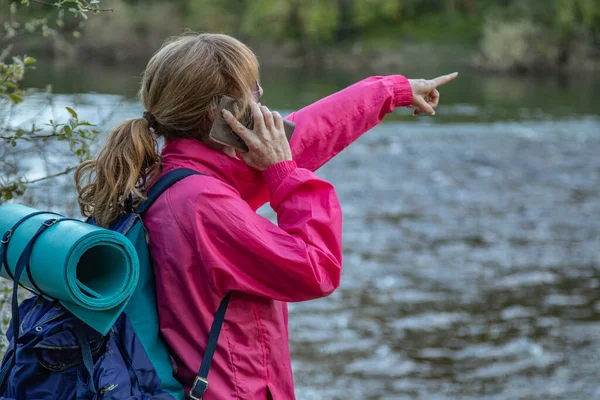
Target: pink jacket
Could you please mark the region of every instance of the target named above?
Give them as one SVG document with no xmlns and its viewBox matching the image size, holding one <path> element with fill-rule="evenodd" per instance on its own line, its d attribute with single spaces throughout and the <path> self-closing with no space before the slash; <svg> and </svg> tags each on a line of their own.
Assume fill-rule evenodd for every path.
<svg viewBox="0 0 600 400">
<path fill-rule="evenodd" d="M 155 265 L 161 331 L 172 349 L 177 377 L 189 391 L 199 367 L 215 312 L 222 298 L 234 290 L 209 375 L 209 386 L 204 400 L 229 399 L 295 399 L 288 341 L 287 302 L 303 301 L 330 295 L 340 284 L 342 257 L 341 232 L 342 212 L 333 186 L 312 173 L 376 124 L 395 107 L 412 103 L 412 90 L 406 78 L 397 75 L 368 78 L 288 116 L 297 126 L 291 141 L 294 161 L 280 163 L 261 173 L 192 139 L 170 139 L 162 151 L 164 173 L 179 167 L 191 168 L 208 176 L 191 176 L 173 186 L 164 193 L 144 217 L 150 240 L 150 249 Z M 277 214 L 278 226 L 254 212 L 268 201 Z"/>
</svg>

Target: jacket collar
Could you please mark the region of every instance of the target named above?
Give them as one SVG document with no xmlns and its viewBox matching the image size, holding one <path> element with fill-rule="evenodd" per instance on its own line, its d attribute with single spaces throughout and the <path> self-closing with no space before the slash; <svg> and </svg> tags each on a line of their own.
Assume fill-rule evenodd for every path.
<svg viewBox="0 0 600 400">
<path fill-rule="evenodd" d="M 263 179 L 261 172 L 248 166 L 240 159 L 231 158 L 222 152 L 211 148 L 198 140 L 189 138 L 173 138 L 166 141 L 165 145 L 161 153 L 164 173 L 176 168 L 189 168 L 216 178 L 228 184 L 238 191 L 241 196 L 254 210 L 269 200 L 269 191 Z"/>
</svg>

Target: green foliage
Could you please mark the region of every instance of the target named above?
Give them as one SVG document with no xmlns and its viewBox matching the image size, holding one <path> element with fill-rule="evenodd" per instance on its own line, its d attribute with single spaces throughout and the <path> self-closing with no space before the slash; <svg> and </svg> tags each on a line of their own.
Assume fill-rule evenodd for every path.
<svg viewBox="0 0 600 400">
<path fill-rule="evenodd" d="M 31 66 L 36 61 L 33 57 L 13 57 L 11 63 L 6 63 L 2 62 L 0 57 L 0 97 L 9 98 L 15 105 L 23 101 L 23 93 L 19 86 L 20 83 L 24 76 L 26 68 Z"/>
<path fill-rule="evenodd" d="M 515 31 L 526 35 L 517 39 L 528 44 L 524 47 L 541 50 L 534 63 L 557 63 L 552 57 L 572 58 L 568 47 L 582 46 L 596 54 L 600 38 L 600 0 L 319 0 L 113 0 L 110 4 L 119 9 L 119 13 L 102 16 L 86 24 L 87 35 L 76 46 L 81 55 L 89 54 L 106 62 L 129 63 L 147 59 L 167 36 L 181 32 L 184 27 L 196 31 L 221 32 L 231 34 L 260 48 L 262 44 L 276 43 L 287 50 L 294 50 L 308 62 L 322 60 L 319 56 L 331 51 L 343 51 L 347 49 L 381 52 L 395 51 L 407 43 L 432 42 L 450 44 L 481 45 L 484 56 L 495 51 L 493 47 L 484 47 L 492 41 L 488 36 L 497 31 L 514 38 Z M 537 37 L 530 38 L 532 30 L 524 29 L 527 24 L 534 27 Z M 79 26 L 71 21 L 71 29 L 79 30 Z M 529 61 L 519 64 L 529 65 Z"/>
<path fill-rule="evenodd" d="M 241 27 L 243 34 L 250 37 L 263 37 L 270 40 L 279 41 L 287 39 L 294 39 L 295 34 L 294 30 L 290 25 L 291 20 L 297 12 L 297 7 L 294 1 L 278 0 L 257 0 L 246 4 L 246 13 L 241 16 L 242 20 Z"/>
<path fill-rule="evenodd" d="M 90 144 L 94 137 L 99 132 L 93 129 L 94 125 L 84 120 L 80 120 L 76 112 L 71 107 L 66 107 L 67 112 L 72 116 L 67 122 L 60 122 L 51 120 L 46 124 L 44 128 L 38 127 L 34 123 L 27 130 L 20 128 L 12 130 L 6 127 L 5 131 L 8 135 L 0 136 L 0 143 L 7 143 L 14 147 L 23 142 L 44 141 L 53 140 L 64 142 L 68 147 L 70 152 L 78 157 L 79 161 L 87 160 L 91 156 L 90 151 Z M 0 203 L 22 195 L 25 191 L 28 183 L 32 183 L 21 177 L 16 180 L 0 184 Z"/>
<path fill-rule="evenodd" d="M 222 0 L 189 0 L 186 8 L 189 12 L 188 25 L 191 29 L 225 32 L 251 39 L 300 44 L 302 49 L 319 48 L 340 42 L 360 41 L 373 36 L 386 42 L 386 33 L 400 35 L 394 38 L 397 43 L 404 37 L 413 40 L 458 41 L 475 42 L 495 29 L 502 23 L 517 23 L 516 29 L 523 29 L 520 20 L 542 29 L 538 32 L 551 37 L 551 46 L 566 46 L 584 38 L 590 43 L 597 39 L 599 34 L 600 2 L 595 0 L 431 0 Z M 486 20 L 496 28 L 485 28 Z"/>
<path fill-rule="evenodd" d="M 598 45 L 600 38 L 600 3 L 596 0 L 552 0 L 545 2 L 534 0 L 510 0 L 506 7 L 497 7 L 490 10 L 483 32 L 482 52 L 487 64 L 501 70 L 519 70 L 524 71 L 544 69 L 562 69 L 583 59 L 600 56 Z"/>
<path fill-rule="evenodd" d="M 351 2 L 353 19 L 355 25 L 361 27 L 370 25 L 377 21 L 380 22 L 387 20 L 397 20 L 400 16 L 406 5 L 403 0 L 365 0 L 363 1 L 355 0 Z"/>
<path fill-rule="evenodd" d="M 483 54 L 489 64 L 494 66 L 497 70 L 526 69 L 540 63 L 545 59 L 551 59 L 555 57 L 555 54 L 546 54 L 546 57 L 542 57 L 541 52 L 547 53 L 552 47 L 544 44 L 541 33 L 541 27 L 528 20 L 514 21 L 516 22 L 491 21 L 485 26 L 484 37 L 482 43 Z M 536 48 L 538 51 L 531 51 Z"/>
<path fill-rule="evenodd" d="M 305 35 L 311 42 L 327 42 L 332 38 L 335 31 L 339 26 L 339 11 L 337 3 L 335 0 L 327 1 L 313 1 L 303 5 L 301 1 L 297 1 L 299 19 Z"/>
<path fill-rule="evenodd" d="M 203 30 L 217 32 L 226 32 L 235 35 L 239 35 L 244 12 L 248 12 L 247 0 L 223 0 L 219 1 L 209 0 L 186 1 L 187 17 L 184 26 L 197 30 Z M 257 0 L 257 3 L 262 3 L 262 0 Z"/>
<path fill-rule="evenodd" d="M 64 0 L 49 2 L 38 0 L 11 1 L 8 20 L 2 24 L 3 29 L 0 33 L 0 43 L 5 46 L 0 52 L 0 150 L 5 150 L 4 146 L 16 147 L 29 142 L 53 140 L 66 143 L 70 152 L 82 161 L 90 157 L 90 143 L 97 132 L 90 123 L 79 119 L 77 113 L 68 106 L 67 110 L 71 117 L 67 122 L 51 121 L 42 128 L 33 123 L 29 127 L 15 126 L 10 121 L 13 108 L 23 101 L 27 93 L 20 87 L 27 70 L 34 67 L 37 59 L 27 56 L 10 56 L 11 50 L 10 41 L 19 36 L 38 33 L 44 37 L 61 34 L 61 29 L 65 26 L 66 14 L 70 14 L 72 19 L 86 20 L 89 13 L 94 14 L 102 11 L 98 0 Z M 0 181 L 0 203 L 24 194 L 29 184 L 67 173 L 72 167 L 61 173 L 31 181 L 17 174 L 15 179 L 8 180 L 6 176 L 15 174 L 15 167 L 3 159 L 0 162 L 0 170 L 2 177 Z M 27 11 L 29 6 L 34 4 L 50 10 L 50 14 L 44 17 L 30 16 Z M 25 16 L 24 22 L 17 19 L 21 15 Z M 5 169 L 13 169 L 11 174 L 6 173 Z M 50 20 L 54 21 L 53 27 L 49 25 Z"/>
</svg>

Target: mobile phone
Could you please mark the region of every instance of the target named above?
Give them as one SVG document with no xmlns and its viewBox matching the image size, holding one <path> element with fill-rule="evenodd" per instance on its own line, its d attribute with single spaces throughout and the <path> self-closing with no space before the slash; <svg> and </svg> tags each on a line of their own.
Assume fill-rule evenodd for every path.
<svg viewBox="0 0 600 400">
<path fill-rule="evenodd" d="M 217 115 L 209 134 L 212 139 L 218 143 L 229 146 L 243 153 L 248 152 L 249 149 L 242 139 L 234 132 L 222 116 L 220 110 L 224 109 L 229 111 L 236 116 L 240 106 L 239 102 L 232 98 L 224 95 L 219 103 Z M 249 108 L 239 120 L 247 129 L 253 130 L 253 122 L 252 113 Z M 284 128 L 287 139 L 290 140 L 295 128 L 295 123 L 284 119 Z"/>
</svg>

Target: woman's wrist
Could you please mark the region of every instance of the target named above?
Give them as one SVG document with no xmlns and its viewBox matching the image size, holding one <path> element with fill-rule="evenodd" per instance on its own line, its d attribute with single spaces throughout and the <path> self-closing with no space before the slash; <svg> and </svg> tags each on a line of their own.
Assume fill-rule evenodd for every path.
<svg viewBox="0 0 600 400">
<path fill-rule="evenodd" d="M 272 194 L 276 190 L 284 179 L 293 171 L 297 168 L 297 163 L 293 160 L 285 160 L 287 161 L 282 161 L 275 164 L 262 171 L 262 175 L 267 185 Z"/>
<path fill-rule="evenodd" d="M 410 81 L 405 77 L 401 75 L 392 75 L 388 77 L 392 80 L 392 82 L 394 93 L 394 107 L 406 107 L 411 105 L 413 101 L 413 90 L 411 86 Z"/>
</svg>

